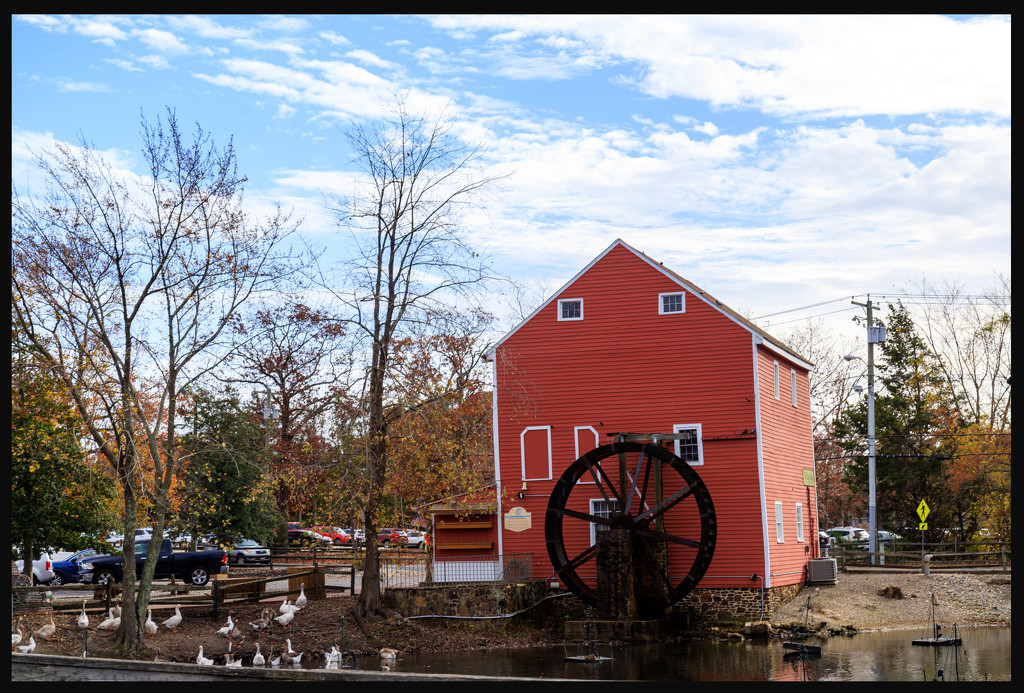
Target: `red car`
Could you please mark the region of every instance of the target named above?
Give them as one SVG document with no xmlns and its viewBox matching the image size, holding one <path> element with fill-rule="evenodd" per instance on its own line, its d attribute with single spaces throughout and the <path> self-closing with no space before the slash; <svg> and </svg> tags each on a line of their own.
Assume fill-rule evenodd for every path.
<svg viewBox="0 0 1024 693">
<path fill-rule="evenodd" d="M 386 547 L 395 544 L 407 544 L 407 537 L 404 530 L 388 528 L 384 528 L 378 531 L 377 539 L 379 544 Z"/>
<path fill-rule="evenodd" d="M 338 527 L 311 527 L 312 530 L 331 539 L 334 545 L 339 546 L 350 543 L 352 538 L 346 531 Z"/>
</svg>

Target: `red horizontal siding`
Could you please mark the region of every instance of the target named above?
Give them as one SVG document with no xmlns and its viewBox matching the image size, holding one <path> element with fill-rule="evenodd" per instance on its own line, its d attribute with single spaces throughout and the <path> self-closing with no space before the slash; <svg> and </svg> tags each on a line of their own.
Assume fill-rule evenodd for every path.
<svg viewBox="0 0 1024 693">
<path fill-rule="evenodd" d="M 507 338 L 497 351 L 497 449 L 503 486 L 514 494 L 521 484 L 519 435 L 526 426 L 550 425 L 555 480 L 576 457 L 574 427 L 589 425 L 598 430 L 602 444 L 610 441 L 609 432 L 671 432 L 674 424 L 702 424 L 705 465 L 694 467 L 711 492 L 719 527 L 717 549 L 708 575 L 739 575 L 764 572 L 764 546 L 756 439 L 711 440 L 717 437 L 730 437 L 756 426 L 752 336 L 749 331 L 714 307 L 687 291 L 684 314 L 658 315 L 658 293 L 682 291 L 681 285 L 618 245 L 563 291 L 561 296 L 584 299 L 583 321 L 558 321 L 556 300 Z M 543 536 L 543 517 L 553 481 L 529 481 L 527 497 L 512 502 L 533 512 L 533 529 L 522 533 L 503 532 L 503 552 L 534 552 L 537 571 L 551 571 Z"/>
</svg>

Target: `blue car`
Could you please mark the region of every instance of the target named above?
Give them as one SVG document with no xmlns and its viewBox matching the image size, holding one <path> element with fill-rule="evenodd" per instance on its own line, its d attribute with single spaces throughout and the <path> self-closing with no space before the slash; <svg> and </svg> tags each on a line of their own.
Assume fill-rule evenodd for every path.
<svg viewBox="0 0 1024 693">
<path fill-rule="evenodd" d="M 59 586 L 63 584 L 75 583 L 81 581 L 79 574 L 79 564 L 82 559 L 99 554 L 99 552 L 93 549 L 85 549 L 70 554 L 70 555 L 59 554 L 55 555 L 52 564 L 52 568 L 54 576 L 47 584 L 54 586 Z"/>
</svg>

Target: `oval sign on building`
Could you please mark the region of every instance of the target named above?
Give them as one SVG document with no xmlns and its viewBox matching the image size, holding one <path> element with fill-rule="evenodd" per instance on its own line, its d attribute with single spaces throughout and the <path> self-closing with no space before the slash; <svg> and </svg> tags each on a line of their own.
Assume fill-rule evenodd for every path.
<svg viewBox="0 0 1024 693">
<path fill-rule="evenodd" d="M 528 530 L 532 527 L 532 514 L 523 507 L 516 506 L 511 508 L 504 516 L 504 528 L 509 531 L 516 532 L 520 532 Z"/>
</svg>

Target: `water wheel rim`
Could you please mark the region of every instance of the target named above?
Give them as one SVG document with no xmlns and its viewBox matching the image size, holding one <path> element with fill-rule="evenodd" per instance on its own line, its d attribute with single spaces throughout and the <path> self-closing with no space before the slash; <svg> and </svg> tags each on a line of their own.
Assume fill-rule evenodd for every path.
<svg viewBox="0 0 1024 693">
<path fill-rule="evenodd" d="M 565 518 L 611 525 L 590 514 L 565 507 L 578 482 L 585 477 L 594 481 L 603 498 L 624 502 L 624 514 L 632 513 L 631 520 L 616 521 L 635 535 L 641 548 L 641 565 L 651 573 L 655 571 L 651 540 L 661 539 L 667 543 L 685 544 L 694 551 L 692 561 L 684 559 L 686 574 L 677 581 L 669 576 L 652 576 L 653 584 L 661 587 L 659 595 L 638 597 L 638 609 L 645 614 L 657 613 L 680 600 L 693 590 L 710 567 L 717 537 L 717 523 L 710 493 L 696 471 L 682 459 L 658 444 L 629 441 L 613 443 L 596 448 L 583 455 L 565 470 L 552 489 L 545 515 L 545 537 L 548 554 L 556 573 L 566 586 L 586 604 L 597 604 L 597 592 L 579 573 L 578 568 L 594 559 L 596 548 L 595 544 L 571 556 L 565 546 Z M 649 491 L 648 478 L 640 488 L 640 472 L 648 474 L 654 459 L 666 465 L 682 479 L 681 487 L 652 509 L 634 511 L 645 499 Z M 650 528 L 652 521 L 668 512 L 682 502 L 691 500 L 688 513 L 696 516 L 700 527 L 699 538 L 677 536 Z M 638 454 L 636 470 L 631 483 L 616 485 L 604 468 L 604 460 Z M 632 503 L 639 489 L 640 503 Z M 642 469 L 644 457 L 648 460 L 647 469 Z"/>
</svg>

